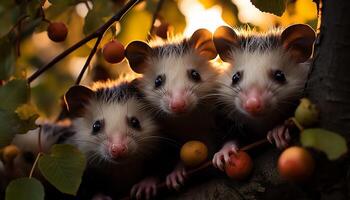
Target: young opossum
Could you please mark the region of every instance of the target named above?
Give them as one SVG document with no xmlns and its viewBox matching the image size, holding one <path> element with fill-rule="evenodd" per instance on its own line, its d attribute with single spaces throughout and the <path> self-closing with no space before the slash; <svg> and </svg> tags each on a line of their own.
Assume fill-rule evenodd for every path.
<svg viewBox="0 0 350 200">
<path fill-rule="evenodd" d="M 114 199 L 122 197 L 133 186 L 133 196 L 138 199 L 143 198 L 149 199 L 156 189 L 156 182 L 155 178 L 150 177 L 140 181 L 143 178 L 156 170 L 152 160 L 155 156 L 158 148 L 157 141 L 158 126 L 155 121 L 149 114 L 146 109 L 146 105 L 142 97 L 136 87 L 131 83 L 123 83 L 116 85 L 112 82 L 95 84 L 93 90 L 83 86 L 72 86 L 65 95 L 65 99 L 69 113 L 72 118 L 72 124 L 69 130 L 74 133 L 65 138 L 60 142 L 71 144 L 75 146 L 87 156 L 88 162 L 87 168 L 85 172 L 82 184 L 78 193 L 78 199 L 85 199 L 90 198 L 98 193 L 110 196 Z M 101 199 L 102 197 L 95 196 L 94 199 Z"/>
<path fill-rule="evenodd" d="M 163 128 L 162 133 L 166 133 L 167 137 L 173 138 L 180 145 L 189 140 L 202 140 L 208 144 L 210 140 L 208 136 L 210 130 L 213 126 L 213 121 L 210 116 L 207 108 L 203 107 L 204 99 L 215 87 L 215 80 L 218 74 L 218 69 L 214 68 L 209 61 L 217 56 L 212 38 L 212 34 L 206 29 L 199 29 L 188 39 L 178 38 L 162 41 L 151 42 L 151 46 L 141 41 L 135 41 L 129 44 L 126 49 L 126 56 L 133 71 L 143 74 L 138 85 L 154 109 L 159 121 Z M 169 188 L 176 188 L 183 183 L 186 174 L 183 166 L 179 163 L 175 170 L 167 176 L 166 183 Z"/>
<path fill-rule="evenodd" d="M 213 39 L 220 58 L 229 64 L 227 69 L 218 80 L 220 86 L 217 91 L 217 100 L 224 112 L 225 117 L 231 120 L 231 123 L 241 127 L 228 134 L 237 134 L 240 130 L 250 142 L 267 135 L 269 141 L 274 143 L 280 148 L 286 147 L 290 139 L 288 131 L 283 133 L 283 126 L 279 126 L 291 113 L 302 93 L 307 77 L 309 66 L 307 62 L 312 53 L 313 44 L 315 39 L 315 33 L 313 29 L 307 25 L 299 24 L 290 26 L 284 30 L 276 29 L 266 33 L 257 33 L 253 31 L 237 31 L 225 26 L 220 27 L 215 31 Z M 219 152 L 214 155 L 213 165 L 224 171 L 224 165 L 228 162 L 230 154 L 238 152 L 238 141 L 233 140 L 226 143 Z M 233 130 L 225 130 L 230 132 Z"/>
</svg>

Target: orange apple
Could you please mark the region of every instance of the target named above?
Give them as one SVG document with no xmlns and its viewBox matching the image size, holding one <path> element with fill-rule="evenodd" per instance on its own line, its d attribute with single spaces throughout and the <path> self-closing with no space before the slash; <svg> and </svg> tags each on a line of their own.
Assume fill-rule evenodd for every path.
<svg viewBox="0 0 350 200">
<path fill-rule="evenodd" d="M 311 176 L 314 170 L 314 160 L 310 153 L 305 149 L 301 147 L 294 146 L 285 150 L 280 156 L 278 162 L 278 167 L 279 173 L 283 179 L 293 181 L 301 181 L 306 179 Z"/>
<path fill-rule="evenodd" d="M 228 176 L 234 179 L 241 180 L 245 179 L 251 172 L 253 167 L 253 163 L 251 158 L 247 153 L 243 151 L 239 151 L 237 154 L 233 154 L 230 156 L 230 160 L 229 164 L 225 166 L 225 171 Z"/>
<path fill-rule="evenodd" d="M 203 142 L 199 141 L 188 141 L 190 142 L 186 142 L 182 147 L 180 153 L 180 157 L 182 161 L 186 167 L 195 167 L 199 165 L 205 161 L 207 159 L 208 155 L 208 150 L 206 146 Z"/>
</svg>

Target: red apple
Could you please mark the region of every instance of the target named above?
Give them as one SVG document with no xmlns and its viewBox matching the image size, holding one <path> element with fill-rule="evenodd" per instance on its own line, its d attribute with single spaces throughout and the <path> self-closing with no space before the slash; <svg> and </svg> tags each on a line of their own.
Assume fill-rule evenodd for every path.
<svg viewBox="0 0 350 200">
<path fill-rule="evenodd" d="M 121 62 L 124 58 L 125 56 L 124 51 L 124 47 L 119 41 L 113 40 L 105 44 L 102 51 L 104 59 L 108 62 L 111 63 L 116 63 Z"/>
</svg>

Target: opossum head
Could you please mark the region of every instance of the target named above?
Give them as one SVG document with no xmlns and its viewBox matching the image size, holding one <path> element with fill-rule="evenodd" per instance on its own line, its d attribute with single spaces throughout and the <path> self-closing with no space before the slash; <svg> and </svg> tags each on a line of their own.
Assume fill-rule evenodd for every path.
<svg viewBox="0 0 350 200">
<path fill-rule="evenodd" d="M 166 41 L 156 42 L 150 46 L 142 41 L 135 41 L 129 44 L 126 49 L 126 56 L 133 71 L 144 75 L 140 80 L 140 87 L 148 101 L 152 103 L 157 110 L 167 114 L 174 115 L 189 112 L 197 106 L 202 100 L 214 87 L 215 79 L 218 74 L 217 70 L 213 67 L 209 61 L 217 56 L 212 38 L 212 34 L 207 30 L 203 29 L 198 29 L 189 39 L 170 39 Z"/>
</svg>

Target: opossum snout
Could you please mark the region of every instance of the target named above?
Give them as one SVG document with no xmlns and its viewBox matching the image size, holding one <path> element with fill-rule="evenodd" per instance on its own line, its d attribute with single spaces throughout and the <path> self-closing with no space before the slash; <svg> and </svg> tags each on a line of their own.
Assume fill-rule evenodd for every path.
<svg viewBox="0 0 350 200">
<path fill-rule="evenodd" d="M 109 138 L 107 146 L 109 154 L 113 159 L 116 159 L 121 158 L 127 156 L 128 150 L 127 144 L 127 140 L 126 136 L 121 136 L 118 134 L 119 135 L 115 135 Z"/>
<path fill-rule="evenodd" d="M 186 92 L 174 92 L 171 97 L 170 99 L 169 106 L 172 112 L 177 113 L 183 113 L 187 111 L 188 107 L 188 103 L 186 102 L 186 98 L 188 98 L 185 93 Z"/>
<path fill-rule="evenodd" d="M 264 100 L 263 100 L 261 92 L 255 88 L 253 88 L 246 92 L 246 93 L 243 97 L 242 105 L 245 111 L 250 114 L 254 116 L 257 115 L 263 111 L 264 105 Z"/>
</svg>

